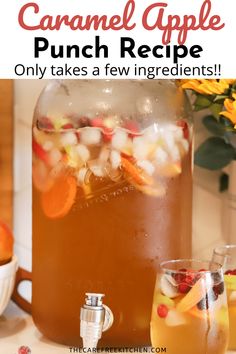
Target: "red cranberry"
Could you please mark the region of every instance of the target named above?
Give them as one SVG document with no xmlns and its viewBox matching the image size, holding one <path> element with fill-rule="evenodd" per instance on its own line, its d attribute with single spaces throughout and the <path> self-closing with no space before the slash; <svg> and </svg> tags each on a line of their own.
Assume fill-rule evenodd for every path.
<svg viewBox="0 0 236 354">
<path fill-rule="evenodd" d="M 236 270 L 235 268 L 232 272 L 232 275 L 236 275 Z"/>
<path fill-rule="evenodd" d="M 112 139 L 113 135 L 113 131 L 112 129 L 107 127 L 103 127 L 103 138 L 104 142 L 110 142 Z"/>
<path fill-rule="evenodd" d="M 208 310 L 212 302 L 216 301 L 218 298 L 218 294 L 213 291 L 213 289 L 209 291 L 208 291 L 206 295 L 202 300 L 197 303 L 197 306 L 199 310 Z"/>
<path fill-rule="evenodd" d="M 189 130 L 187 122 L 181 119 L 182 120 L 177 121 L 177 126 L 182 127 L 183 133 L 184 138 L 188 140 L 189 138 Z"/>
<path fill-rule="evenodd" d="M 157 309 L 157 315 L 158 313 L 159 317 L 164 318 L 166 318 L 166 317 L 168 314 L 169 310 L 167 306 L 163 304 L 160 304 Z"/>
<path fill-rule="evenodd" d="M 219 295 L 223 294 L 224 290 L 224 283 L 222 282 L 220 283 L 219 284 L 214 286 L 213 289 L 216 294 Z"/>
<path fill-rule="evenodd" d="M 225 275 L 232 275 L 233 274 L 233 270 L 227 270 L 225 273 Z"/>
<path fill-rule="evenodd" d="M 94 127 L 103 128 L 104 126 L 103 119 L 99 117 L 96 117 L 98 118 L 94 118 L 91 122 L 91 125 Z"/>
<path fill-rule="evenodd" d="M 74 128 L 73 124 L 69 123 L 65 124 L 62 126 L 62 129 L 66 130 L 70 129 L 73 129 Z"/>
<path fill-rule="evenodd" d="M 189 285 L 194 285 L 195 281 L 195 274 L 191 273 L 193 274 L 190 273 L 187 273 L 186 277 L 185 278 L 185 282 Z"/>
<path fill-rule="evenodd" d="M 126 129 L 129 131 L 129 137 L 133 138 L 134 137 L 140 134 L 140 130 L 138 124 L 134 121 L 127 121 L 129 122 L 125 122 L 124 127 Z"/>
<path fill-rule="evenodd" d="M 188 270 L 184 268 L 182 268 L 180 269 L 179 270 L 180 273 L 175 273 L 172 275 L 176 282 L 179 283 L 183 282 L 185 278 L 186 275 L 182 273 L 184 273 Z"/>
<path fill-rule="evenodd" d="M 45 129 L 50 130 L 54 128 L 54 127 L 51 121 L 48 117 L 41 117 L 39 121 L 38 120 L 38 125 L 39 129 Z"/>
<path fill-rule="evenodd" d="M 21 346 L 18 350 L 18 354 L 30 354 L 31 352 L 30 348 L 26 346 Z"/>
<path fill-rule="evenodd" d="M 216 285 L 220 283 L 222 281 L 222 277 L 220 273 L 218 272 L 213 272 L 212 274 L 211 272 L 211 277 L 214 282 Z"/>
<path fill-rule="evenodd" d="M 179 283 L 178 290 L 181 294 L 185 294 L 189 292 L 191 288 L 188 284 L 185 283 L 181 283 L 180 285 Z"/>
<path fill-rule="evenodd" d="M 183 268 L 179 269 L 179 272 L 187 272 L 187 269 L 186 268 Z"/>
<path fill-rule="evenodd" d="M 206 272 L 207 270 L 203 268 L 201 268 L 201 270 L 200 268 L 198 272 Z"/>
<path fill-rule="evenodd" d="M 92 124 L 90 124 L 90 119 L 87 117 L 82 117 L 84 116 L 80 117 L 77 119 L 77 122 L 78 128 L 88 127 Z"/>
</svg>

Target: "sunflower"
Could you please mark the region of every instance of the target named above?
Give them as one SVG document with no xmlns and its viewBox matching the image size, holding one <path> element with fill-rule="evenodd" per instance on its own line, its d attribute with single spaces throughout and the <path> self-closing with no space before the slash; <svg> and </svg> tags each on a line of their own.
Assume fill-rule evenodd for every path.
<svg viewBox="0 0 236 354">
<path fill-rule="evenodd" d="M 236 93 L 232 94 L 232 96 L 233 99 L 228 99 L 230 98 L 225 99 L 224 103 L 225 111 L 221 112 L 220 114 L 226 117 L 231 120 L 232 123 L 235 124 L 235 129 L 236 127 Z"/>
<path fill-rule="evenodd" d="M 236 80 L 234 79 L 218 79 L 220 80 L 212 79 L 204 79 L 196 80 L 198 79 L 193 79 L 191 80 L 181 80 L 181 84 L 182 88 L 186 89 L 190 89 L 201 94 L 209 95 L 216 94 L 223 94 L 229 87 L 231 85 L 236 82 Z"/>
</svg>

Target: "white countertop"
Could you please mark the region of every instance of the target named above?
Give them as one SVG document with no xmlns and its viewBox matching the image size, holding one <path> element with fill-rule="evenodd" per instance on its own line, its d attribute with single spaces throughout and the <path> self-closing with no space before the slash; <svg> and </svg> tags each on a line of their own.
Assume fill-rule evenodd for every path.
<svg viewBox="0 0 236 354">
<path fill-rule="evenodd" d="M 33 324 L 32 317 L 21 310 L 12 302 L 11 302 L 7 308 L 2 316 L 0 316 L 0 354 L 17 354 L 19 346 L 28 346 L 31 350 L 32 354 L 66 354 L 70 353 L 69 347 L 64 346 L 56 344 L 50 341 L 43 337 Z M 236 352 L 228 352 L 228 354 L 232 354 Z"/>
<path fill-rule="evenodd" d="M 39 331 L 36 328 L 33 323 L 32 317 L 24 312 L 12 302 L 8 306 L 4 313 L 0 318 L 0 354 L 18 354 L 18 348 L 21 346 L 28 346 L 31 350 L 32 354 L 66 354 L 70 353 L 69 347 L 62 346 L 51 342 L 41 335 Z"/>
</svg>

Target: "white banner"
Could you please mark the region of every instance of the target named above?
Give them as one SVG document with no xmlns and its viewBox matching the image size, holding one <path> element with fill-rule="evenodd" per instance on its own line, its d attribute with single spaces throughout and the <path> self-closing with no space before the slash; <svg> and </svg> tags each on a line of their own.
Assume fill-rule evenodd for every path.
<svg viewBox="0 0 236 354">
<path fill-rule="evenodd" d="M 29 2 L 25 0 L 10 1 L 0 4 L 0 24 L 1 28 L 0 45 L 1 50 L 0 61 L 0 78 L 36 78 L 40 79 L 51 78 L 120 78 L 147 79 L 164 78 L 198 77 L 205 78 L 231 78 L 236 77 L 235 45 L 236 25 L 235 17 L 236 9 L 236 0 L 218 0 L 164 0 L 155 2 L 155 0 L 88 0 L 84 1 L 80 0 L 33 0 Z"/>
</svg>

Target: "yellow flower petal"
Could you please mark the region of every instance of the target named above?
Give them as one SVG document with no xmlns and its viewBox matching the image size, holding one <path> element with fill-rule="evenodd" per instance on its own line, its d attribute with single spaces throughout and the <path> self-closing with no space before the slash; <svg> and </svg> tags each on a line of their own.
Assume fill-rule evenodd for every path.
<svg viewBox="0 0 236 354">
<path fill-rule="evenodd" d="M 195 91 L 201 94 L 211 95 L 212 94 L 223 94 L 229 87 L 231 85 L 236 82 L 236 80 L 234 79 L 222 79 L 218 80 L 214 79 L 202 79 L 198 80 L 196 79 L 192 79 L 190 80 L 181 80 L 181 84 L 184 89 L 190 89 Z"/>
</svg>

